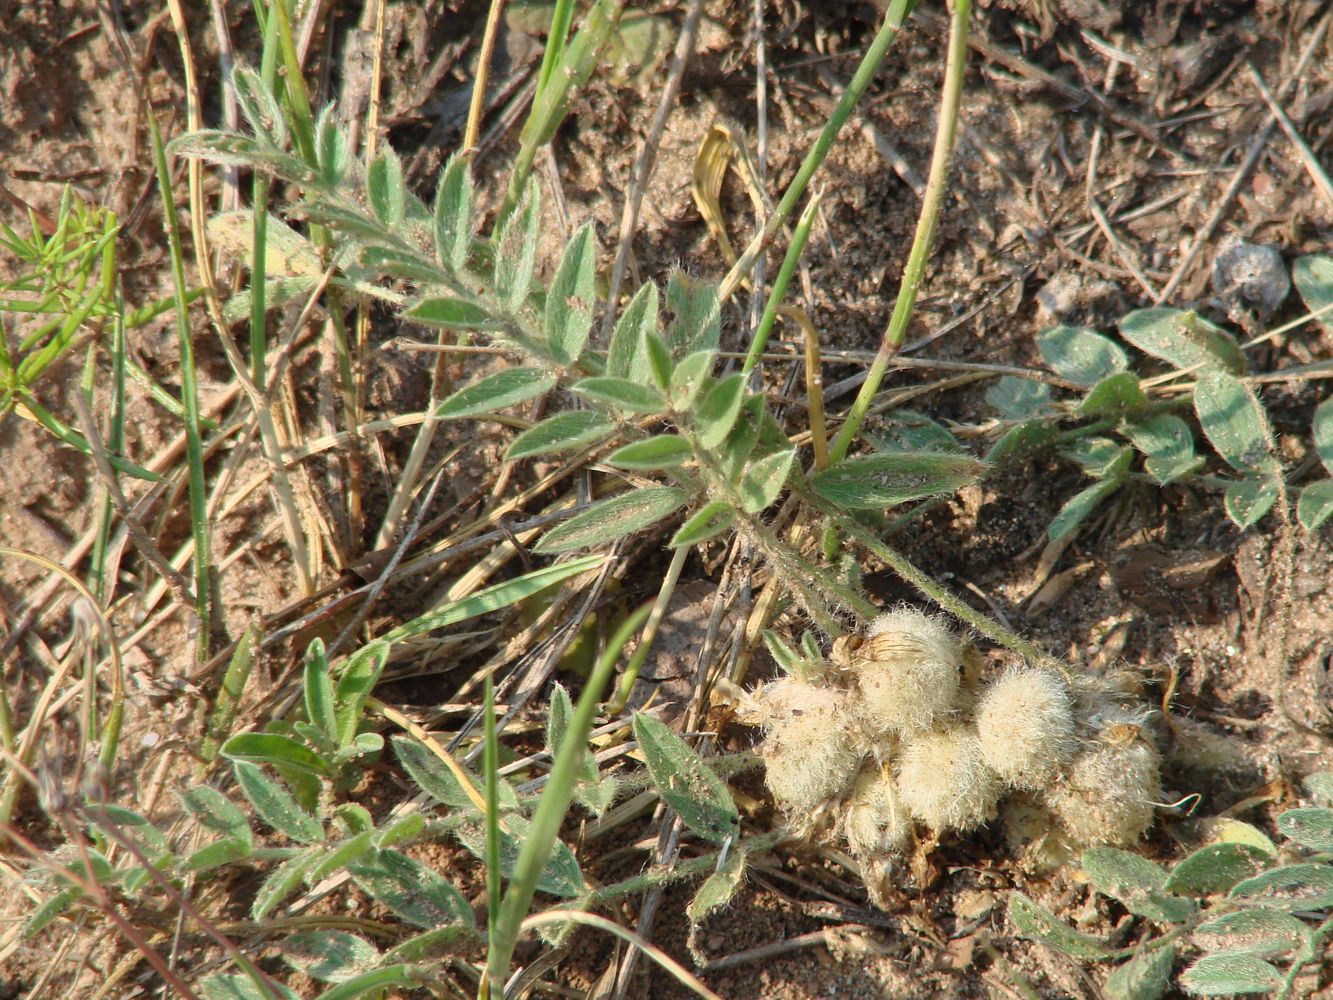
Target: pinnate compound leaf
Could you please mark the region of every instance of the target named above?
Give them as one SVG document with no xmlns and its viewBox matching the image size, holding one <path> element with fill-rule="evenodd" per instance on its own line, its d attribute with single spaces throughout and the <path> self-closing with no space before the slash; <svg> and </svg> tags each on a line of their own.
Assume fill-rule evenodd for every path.
<svg viewBox="0 0 1333 1000">
<path fill-rule="evenodd" d="M 1207 952 L 1225 952 L 1265 957 L 1306 950 L 1311 944 L 1310 928 L 1300 920 L 1286 913 L 1274 910 L 1254 908 L 1230 912 L 1206 922 L 1195 929 L 1193 939 L 1196 946 Z"/>
<path fill-rule="evenodd" d="M 313 775 L 325 775 L 329 772 L 327 762 L 304 744 L 286 735 L 275 733 L 256 733 L 249 732 L 237 734 L 228 739 L 219 750 L 228 759 L 290 767 Z"/>
<path fill-rule="evenodd" d="M 404 318 L 427 326 L 454 329 L 489 329 L 499 325 L 496 319 L 483 308 L 475 303 L 462 299 L 440 296 L 432 296 L 417 300 L 403 312 Z"/>
<path fill-rule="evenodd" d="M 323 736 L 330 748 L 336 745 L 336 727 L 333 690 L 323 641 L 317 637 L 308 645 L 303 666 L 304 679 L 303 688 L 304 701 L 307 717 Z"/>
<path fill-rule="evenodd" d="M 555 840 L 551 854 L 537 881 L 537 891 L 569 899 L 581 895 L 585 888 L 582 873 L 570 848 L 563 841 Z M 512 879 L 522 844 L 529 838 L 531 823 L 515 812 L 501 817 L 500 836 L 500 867 L 505 880 Z M 479 815 L 455 828 L 454 833 L 459 842 L 480 861 L 486 861 L 486 836 L 483 823 Z"/>
<path fill-rule="evenodd" d="M 364 972 L 319 994 L 314 1000 L 361 1000 L 368 997 L 382 996 L 391 987 L 418 987 L 426 977 L 426 973 L 419 968 L 405 964 L 396 964 Z"/>
<path fill-rule="evenodd" d="M 1103 988 L 1103 996 L 1108 1000 L 1157 1000 L 1167 994 L 1175 958 L 1174 945 L 1168 944 L 1164 946 L 1148 946 L 1140 949 L 1126 962 L 1116 968 L 1108 977 Z"/>
<path fill-rule="evenodd" d="M 252 132 L 275 148 L 281 149 L 286 143 L 286 122 L 276 97 L 258 72 L 250 68 L 238 65 L 233 69 L 231 81 L 237 104 Z"/>
<path fill-rule="evenodd" d="M 1333 513 L 1333 479 L 1323 479 L 1310 484 L 1301 490 L 1297 504 L 1297 516 L 1300 523 L 1307 531 L 1313 532 L 1318 531 Z"/>
<path fill-rule="evenodd" d="M 441 265 L 455 272 L 460 271 L 466 264 L 470 248 L 472 227 L 471 217 L 474 189 L 470 168 L 470 157 L 456 152 L 448 160 L 440 175 L 434 208 L 434 229 L 437 258 Z"/>
<path fill-rule="evenodd" d="M 1036 941 L 1072 957 L 1094 960 L 1108 958 L 1112 952 L 1105 944 L 1097 939 L 1078 931 L 1020 892 L 1013 891 L 1009 894 L 1007 910 L 1010 921 L 1018 935 Z"/>
<path fill-rule="evenodd" d="M 474 801 L 463 788 L 454 772 L 429 749 L 413 738 L 405 735 L 397 735 L 390 738 L 396 756 L 415 784 L 433 798 L 452 809 L 468 809 L 476 807 Z M 516 796 L 508 782 L 501 780 L 499 784 L 499 799 L 502 809 L 507 811 L 519 808 Z M 469 775 L 469 780 L 479 795 L 483 794 L 481 782 L 474 776 Z"/>
<path fill-rule="evenodd" d="M 1333 809 L 1309 807 L 1285 811 L 1277 817 L 1277 825 L 1280 832 L 1289 839 L 1318 852 L 1333 852 Z"/>
<path fill-rule="evenodd" d="M 652 470 L 679 466 L 690 460 L 694 452 L 688 441 L 675 434 L 661 434 L 623 446 L 607 456 L 606 463 L 621 468 L 641 470 Z"/>
<path fill-rule="evenodd" d="M 477 939 L 473 928 L 457 924 L 426 931 L 411 937 L 387 951 L 383 957 L 385 962 L 423 962 L 460 953 Z"/>
<path fill-rule="evenodd" d="M 504 222 L 498 237 L 495 256 L 494 277 L 496 291 L 505 307 L 511 313 L 516 313 L 526 303 L 534 270 L 540 212 L 538 189 L 535 180 L 529 180 L 526 191 L 519 205 Z"/>
<path fill-rule="evenodd" d="M 378 680 L 388 658 L 390 643 L 379 639 L 357 650 L 345 663 L 335 687 L 337 738 L 339 747 L 358 749 L 357 756 L 382 749 L 382 739 L 377 733 L 363 733 L 358 736 L 358 730 L 363 718 L 365 703 Z"/>
<path fill-rule="evenodd" d="M 884 430 L 874 440 L 879 450 L 896 451 L 938 451 L 952 453 L 966 452 L 965 448 L 946 427 L 926 415 L 910 410 L 897 410 L 887 415 Z"/>
<path fill-rule="evenodd" d="M 1091 386 L 1110 375 L 1127 370 L 1129 360 L 1124 350 L 1115 342 L 1091 329 L 1066 326 L 1058 326 L 1039 333 L 1036 338 L 1036 343 L 1043 360 L 1055 373 L 1068 380 L 1083 386 Z"/>
<path fill-rule="evenodd" d="M 537 456 L 560 453 L 591 445 L 610 437 L 616 430 L 615 424 L 600 412 L 588 410 L 568 410 L 550 416 L 518 435 L 506 450 L 506 460 L 510 461 Z"/>
<path fill-rule="evenodd" d="M 252 832 L 245 814 L 223 794 L 211 786 L 201 785 L 191 789 L 182 796 L 181 801 L 186 810 L 206 828 L 249 849 L 252 842 Z"/>
<path fill-rule="evenodd" d="M 687 912 L 691 924 L 697 925 L 709 915 L 729 905 L 744 881 L 746 855 L 743 850 L 734 850 L 720 868 L 707 878 L 697 891 L 690 903 Z"/>
<path fill-rule="evenodd" d="M 1317 804 L 1326 807 L 1333 807 L 1333 771 L 1313 772 L 1306 777 L 1302 783 L 1305 793 Z"/>
<path fill-rule="evenodd" d="M 1235 884 L 1262 870 L 1269 862 L 1269 856 L 1259 848 L 1244 844 L 1222 842 L 1207 845 L 1192 853 L 1173 866 L 1165 886 L 1166 891 L 1191 896 L 1204 896 L 1228 892 Z"/>
<path fill-rule="evenodd" d="M 1251 904 L 1290 912 L 1322 909 L 1333 905 L 1333 865 L 1309 862 L 1274 868 L 1239 883 L 1229 893 L 1230 898 Z"/>
<path fill-rule="evenodd" d="M 635 713 L 632 728 L 652 780 L 664 802 L 678 814 L 687 827 L 710 842 L 720 844 L 735 837 L 739 829 L 739 815 L 727 787 L 688 744 L 659 720 L 642 713 Z"/>
<path fill-rule="evenodd" d="M 1137 377 L 1131 372 L 1118 372 L 1101 380 L 1089 390 L 1078 406 L 1078 415 L 1086 417 L 1092 417 L 1118 413 L 1144 406 L 1147 400 Z"/>
<path fill-rule="evenodd" d="M 388 146 L 384 144 L 369 166 L 366 177 L 367 199 L 375 218 L 387 229 L 392 230 L 401 226 L 405 215 L 406 195 L 401 162 L 397 154 Z"/>
<path fill-rule="evenodd" d="M 1311 254 L 1297 259 L 1292 266 L 1292 280 L 1308 310 L 1312 313 L 1327 310 L 1321 313 L 1318 320 L 1327 330 L 1333 330 L 1333 256 Z"/>
<path fill-rule="evenodd" d="M 1210 370 L 1242 374 L 1246 369 L 1245 359 L 1232 335 L 1191 311 L 1166 308 L 1148 308 L 1127 313 L 1119 322 L 1119 330 L 1124 339 L 1149 355 L 1165 361 L 1178 369 L 1200 367 Z"/>
<path fill-rule="evenodd" d="M 786 449 L 769 455 L 753 463 L 745 472 L 739 485 L 743 508 L 746 513 L 754 514 L 766 508 L 776 500 L 786 482 L 795 458 L 795 449 Z"/>
<path fill-rule="evenodd" d="M 269 826 L 291 840 L 301 843 L 314 843 L 324 838 L 323 826 L 313 815 L 300 806 L 286 788 L 266 777 L 259 767 L 246 761 L 234 759 L 233 767 L 239 786 L 259 817 Z"/>
<path fill-rule="evenodd" d="M 354 880 L 366 893 L 404 920 L 419 927 L 432 928 L 447 924 L 473 925 L 471 906 L 460 892 L 429 868 L 394 850 L 383 850 L 372 860 L 349 864 L 349 870 Z"/>
<path fill-rule="evenodd" d="M 647 281 L 635 294 L 618 319 L 608 346 L 607 375 L 646 385 L 651 377 L 646 343 L 648 335 L 656 333 L 659 304 L 658 291 L 655 284 Z"/>
<path fill-rule="evenodd" d="M 625 412 L 647 414 L 662 413 L 666 408 L 666 398 L 654 387 L 625 378 L 610 376 L 596 376 L 582 379 L 570 387 L 573 392 L 593 402 Z"/>
<path fill-rule="evenodd" d="M 987 389 L 985 396 L 986 402 L 998 410 L 1003 417 L 1010 420 L 1026 420 L 1039 414 L 1050 401 L 1051 391 L 1047 384 L 1014 376 L 1004 376 Z"/>
<path fill-rule="evenodd" d="M 1326 471 L 1333 476 L 1333 396 L 1321 402 L 1316 409 L 1312 425 L 1312 435 L 1314 444 Z M 1329 321 L 1333 325 L 1333 315 Z"/>
<path fill-rule="evenodd" d="M 240 974 L 212 974 L 199 983 L 200 996 L 205 1000 L 275 1000 L 275 996 L 266 990 L 262 990 L 250 977 Z M 301 1000 L 299 995 L 280 983 L 274 983 L 278 991 L 276 1000 Z"/>
<path fill-rule="evenodd" d="M 1145 468 L 1160 484 L 1165 485 L 1193 472 L 1203 463 L 1195 453 L 1193 437 L 1187 424 L 1179 417 L 1172 414 L 1162 414 L 1143 421 L 1129 422 L 1124 426 L 1124 432 L 1136 449 L 1145 455 Z"/>
<path fill-rule="evenodd" d="M 286 860 L 269 874 L 257 892 L 251 908 L 251 919 L 261 921 L 280 903 L 305 881 L 306 874 L 319 860 L 323 853 L 321 848 L 314 848 Z"/>
<path fill-rule="evenodd" d="M 666 291 L 666 307 L 674 318 L 668 330 L 667 340 L 673 356 L 678 357 L 697 351 L 715 351 L 719 346 L 721 324 L 720 307 L 716 287 L 711 284 L 695 280 L 676 269 L 669 275 Z"/>
<path fill-rule="evenodd" d="M 550 390 L 555 384 L 555 377 L 534 368 L 518 367 L 505 370 L 486 377 L 453 393 L 439 404 L 435 414 L 441 419 L 454 419 L 483 414 L 506 408 L 534 398 Z"/>
<path fill-rule="evenodd" d="M 689 501 L 690 493 L 683 489 L 672 487 L 653 487 L 631 491 L 598 502 L 566 522 L 546 532 L 534 548 L 540 554 L 550 554 L 605 543 L 651 526 L 675 513 Z"/>
<path fill-rule="evenodd" d="M 699 543 L 716 536 L 731 527 L 735 519 L 735 510 L 726 501 L 715 500 L 706 504 L 683 524 L 672 537 L 668 544 L 671 549 Z"/>
<path fill-rule="evenodd" d="M 1166 888 L 1168 873 L 1162 866 L 1131 852 L 1105 847 L 1093 847 L 1082 854 L 1082 866 L 1090 882 L 1097 890 L 1118 900 L 1133 913 L 1161 922 L 1178 923 L 1188 920 L 1195 910 L 1194 904 L 1186 899 L 1170 895 Z"/>
<path fill-rule="evenodd" d="M 1225 372 L 1207 371 L 1201 373 L 1194 394 L 1194 408 L 1205 435 L 1221 457 L 1240 472 L 1247 472 L 1265 467 L 1272 462 L 1273 438 L 1263 407 L 1249 387 Z"/>
<path fill-rule="evenodd" d="M 1224 509 L 1233 522 L 1242 530 L 1250 528 L 1262 518 L 1272 507 L 1278 498 L 1278 488 L 1274 477 L 1265 477 L 1246 479 L 1230 483 L 1224 493 Z"/>
<path fill-rule="evenodd" d="M 1124 475 L 1111 475 L 1095 483 L 1081 491 L 1066 502 L 1048 527 L 1047 532 L 1049 541 L 1057 541 L 1070 535 L 1078 528 L 1103 500 L 1113 495 L 1124 483 Z"/>
<path fill-rule="evenodd" d="M 566 247 L 547 295 L 545 309 L 545 329 L 552 356 L 561 364 L 570 364 L 578 358 L 586 345 L 592 322 L 596 250 L 591 222 L 580 227 Z"/>
<path fill-rule="evenodd" d="M 928 497 L 949 494 L 977 480 L 985 469 L 985 465 L 970 456 L 930 452 L 882 452 L 876 454 L 848 459 L 811 477 L 810 485 L 814 492 L 835 505 L 850 509 L 878 509 Z"/>
<path fill-rule="evenodd" d="M 735 424 L 744 400 L 745 376 L 740 373 L 734 373 L 709 386 L 692 414 L 696 434 L 701 445 L 706 448 L 715 448 L 724 441 Z"/>
<path fill-rule="evenodd" d="M 655 332 L 648 332 L 644 341 L 647 363 L 653 381 L 661 391 L 666 392 L 671 388 L 674 365 L 668 346 Z"/>
<path fill-rule="evenodd" d="M 709 382 L 708 377 L 715 364 L 716 352 L 711 350 L 689 353 L 677 363 L 672 371 L 670 395 L 675 408 L 680 411 L 687 411 L 691 409 L 699 393 Z"/>
<path fill-rule="evenodd" d="M 1178 981 L 1188 992 L 1196 995 L 1215 996 L 1242 994 L 1267 993 L 1277 988 L 1282 983 L 1282 974 L 1272 965 L 1252 955 L 1228 953 L 1204 956 L 1183 972 Z"/>
<path fill-rule="evenodd" d="M 293 968 L 320 982 L 344 982 L 379 963 L 380 955 L 378 949 L 364 938 L 348 932 L 336 930 L 304 930 L 289 935 L 278 944 L 282 959 Z"/>
</svg>

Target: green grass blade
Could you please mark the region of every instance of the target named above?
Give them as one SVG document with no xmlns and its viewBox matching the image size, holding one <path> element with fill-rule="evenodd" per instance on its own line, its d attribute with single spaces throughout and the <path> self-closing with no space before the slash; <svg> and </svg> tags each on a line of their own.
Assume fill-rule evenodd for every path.
<svg viewBox="0 0 1333 1000">
<path fill-rule="evenodd" d="M 550 857 L 562 823 L 572 800 L 598 701 L 612 674 L 621 651 L 652 609 L 646 604 L 634 612 L 620 625 L 595 666 L 569 723 L 565 739 L 551 771 L 515 865 L 513 877 L 501 905 L 500 916 L 490 936 L 487 964 L 487 974 L 494 989 L 502 988 L 524 918 L 527 914 L 542 873 Z"/>
<path fill-rule="evenodd" d="M 153 157 L 168 238 L 179 349 L 181 394 L 184 407 L 190 525 L 194 545 L 193 564 L 196 623 L 195 657 L 197 665 L 207 661 L 209 649 L 211 599 L 211 546 L 207 512 L 207 489 L 205 481 L 198 386 L 187 306 L 185 299 L 187 289 L 179 223 L 170 184 L 170 175 L 161 135 L 155 117 L 148 115 Z"/>
<path fill-rule="evenodd" d="M 601 555 L 591 555 L 548 566 L 508 581 L 484 589 L 410 621 L 380 637 L 380 641 L 389 644 L 507 607 L 555 584 L 599 567 L 605 558 Z"/>
</svg>

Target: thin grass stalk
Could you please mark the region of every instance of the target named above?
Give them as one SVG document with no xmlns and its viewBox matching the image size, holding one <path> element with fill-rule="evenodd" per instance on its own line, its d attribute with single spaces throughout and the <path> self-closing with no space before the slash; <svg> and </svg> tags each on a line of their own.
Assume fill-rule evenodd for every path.
<svg viewBox="0 0 1333 1000">
<path fill-rule="evenodd" d="M 211 627 L 211 544 L 207 513 L 207 491 L 204 471 L 198 386 L 187 306 L 185 302 L 186 282 L 179 224 L 170 184 L 170 176 L 165 151 L 155 117 L 151 113 L 148 117 L 153 156 L 168 239 L 180 360 L 181 397 L 184 408 L 190 524 L 194 550 L 193 566 L 196 624 L 194 657 L 196 669 L 208 660 Z"/>
<path fill-rule="evenodd" d="M 465 154 L 470 154 L 477 146 L 485 103 L 484 96 L 499 26 L 504 0 L 491 0 L 485 25 L 478 60 L 477 76 L 474 81 L 464 133 L 462 149 Z"/>
<path fill-rule="evenodd" d="M 124 448 L 126 364 L 126 355 L 123 293 L 118 289 L 115 299 L 109 353 L 111 365 L 111 413 L 107 439 L 108 454 L 119 454 Z M 108 488 L 103 486 L 96 533 L 90 557 L 90 587 L 102 607 L 108 606 L 109 593 L 104 573 L 114 513 L 114 504 Z"/>
<path fill-rule="evenodd" d="M 581 26 L 562 54 L 557 68 L 552 73 L 547 85 L 538 91 L 519 137 L 520 147 L 516 156 L 505 198 L 495 220 L 494 232 L 498 235 L 501 227 L 515 209 L 526 186 L 538 150 L 550 140 L 569 111 L 571 92 L 586 82 L 596 65 L 600 54 L 619 19 L 625 0 L 596 0 L 585 15 Z"/>
<path fill-rule="evenodd" d="M 538 77 L 537 93 L 547 86 L 552 72 L 563 54 L 565 43 L 572 20 L 574 8 L 573 0 L 556 0 L 552 13 L 549 32 Z"/>
<path fill-rule="evenodd" d="M 805 499 L 821 512 L 839 531 L 859 543 L 888 565 L 893 572 L 927 598 L 989 639 L 1018 653 L 1034 665 L 1053 666 L 1065 673 L 1066 668 L 1045 651 L 959 599 L 900 553 L 881 540 L 874 532 L 860 524 L 855 519 L 812 494 L 806 494 Z"/>
<path fill-rule="evenodd" d="M 255 170 L 252 181 L 252 255 L 250 273 L 251 306 L 249 322 L 249 342 L 251 358 L 251 378 L 260 393 L 264 393 L 267 375 L 266 367 L 267 339 L 266 315 L 267 269 L 265 265 L 267 242 L 267 207 L 272 178 L 266 171 Z M 278 81 L 277 66 L 278 45 L 276 35 L 277 20 L 269 19 L 262 22 L 263 42 L 260 65 L 260 77 L 265 85 L 276 94 Z"/>
<path fill-rule="evenodd" d="M 309 97 L 286 6 L 285 0 L 275 0 L 269 5 L 277 22 L 277 35 L 282 57 L 289 110 L 292 114 L 292 135 L 298 151 L 305 162 L 313 167 L 317 164 L 314 139 L 314 124 Z"/>
<path fill-rule="evenodd" d="M 499 809 L 498 743 L 495 714 L 493 676 L 488 672 L 483 683 L 483 779 L 486 804 L 485 819 L 485 837 L 488 941 L 493 949 L 497 937 L 502 905 L 501 866 L 501 851 Z M 503 980 L 490 977 L 489 982 L 497 991 L 497 996 L 503 997 Z M 483 992 L 488 981 L 483 978 Z"/>
<path fill-rule="evenodd" d="M 676 549 L 658 594 L 654 602 L 640 641 L 619 681 L 614 697 L 608 708 L 609 714 L 616 715 L 623 711 L 665 614 L 688 555 L 694 547 L 686 545 Z"/>
<path fill-rule="evenodd" d="M 970 0 L 953 0 L 945 75 L 937 130 L 921 213 L 895 305 L 875 359 L 831 448 L 830 461 L 835 464 L 845 457 L 861 426 L 886 373 L 889 363 L 902 344 L 913 310 L 933 243 L 948 178 L 949 163 L 954 144 L 963 83 L 966 74 L 968 26 Z"/>
<path fill-rule="evenodd" d="M 501 905 L 500 918 L 490 937 L 487 960 L 486 977 L 495 989 L 502 991 L 516 944 L 542 872 L 548 862 L 562 823 L 570 804 L 600 695 L 610 678 L 624 646 L 643 623 L 652 609 L 650 604 L 635 609 L 618 627 L 594 668 L 580 697 L 531 822 L 528 835 L 521 846 L 510 883 Z"/>
<path fill-rule="evenodd" d="M 724 303 L 732 295 L 745 275 L 749 273 L 762 250 L 776 235 L 791 214 L 814 174 L 823 163 L 834 140 L 872 81 L 915 1 L 911 0 L 890 0 L 882 24 L 825 126 L 802 162 L 801 166 L 762 230 L 755 236 L 719 286 L 719 297 Z"/>
<path fill-rule="evenodd" d="M 262 451 L 270 467 L 275 504 L 281 517 L 303 593 L 310 594 L 314 589 L 310 555 L 272 415 L 265 400 L 266 358 L 266 269 L 267 203 L 270 180 L 264 172 L 255 172 L 250 282 L 252 297 L 249 336 L 252 361 L 249 373 L 230 335 L 223 316 L 208 249 L 201 162 L 195 159 L 190 165 L 191 224 L 197 252 L 196 261 L 204 287 L 205 300 L 222 345 L 237 378 L 249 396 L 255 409 Z M 201 111 L 184 13 L 178 0 L 169 0 L 168 5 L 179 40 L 189 88 L 187 112 L 191 128 L 202 128 Z M 276 20 L 268 20 L 260 70 L 267 85 L 274 89 L 277 79 Z"/>
<path fill-rule="evenodd" d="M 600 915 L 569 909 L 557 909 L 534 915 L 524 922 L 525 928 L 530 929 L 553 924 L 576 923 L 602 930 L 620 938 L 661 966 L 665 971 L 694 993 L 706 1000 L 721 1000 L 721 998 L 677 961 L 639 935 Z"/>
<path fill-rule="evenodd" d="M 770 292 L 742 368 L 742 373 L 748 375 L 760 360 L 770 336 L 789 283 L 805 246 L 817 211 L 822 200 L 822 194 L 816 192 L 809 200 L 798 221 L 783 261 Z"/>
</svg>

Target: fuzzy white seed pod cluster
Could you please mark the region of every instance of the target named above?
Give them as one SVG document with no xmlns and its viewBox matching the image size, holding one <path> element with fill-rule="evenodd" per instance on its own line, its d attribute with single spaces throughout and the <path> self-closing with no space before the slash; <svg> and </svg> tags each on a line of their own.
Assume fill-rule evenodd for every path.
<svg viewBox="0 0 1333 1000">
<path fill-rule="evenodd" d="M 1011 667 L 988 679 L 974 650 L 940 618 L 904 606 L 879 617 L 862 637 L 839 639 L 823 668 L 766 684 L 753 693 L 751 717 L 763 728 L 768 787 L 794 830 L 844 844 L 867 872 L 880 871 L 911 844 L 914 833 L 924 828 L 934 835 L 973 830 L 1001 814 L 1014 844 L 1058 843 L 1066 848 L 1097 844 L 1130 845 L 1148 831 L 1159 796 L 1160 757 L 1143 724 L 1151 711 L 1109 682 L 1081 681 L 1071 684 L 1051 668 Z"/>
</svg>

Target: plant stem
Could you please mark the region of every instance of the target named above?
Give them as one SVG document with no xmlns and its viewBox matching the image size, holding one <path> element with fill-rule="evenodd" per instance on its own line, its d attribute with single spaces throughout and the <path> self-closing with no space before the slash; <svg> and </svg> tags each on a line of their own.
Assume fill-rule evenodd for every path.
<svg viewBox="0 0 1333 1000">
<path fill-rule="evenodd" d="M 182 403 L 185 411 L 184 428 L 186 443 L 190 521 L 194 551 L 193 555 L 195 610 L 197 631 L 194 651 L 196 668 L 207 662 L 210 645 L 211 621 L 211 547 L 207 508 L 208 500 L 204 469 L 198 387 L 187 305 L 185 301 L 186 282 L 179 226 L 165 151 L 155 116 L 148 116 L 154 162 L 163 209 L 175 299 Z"/>
<path fill-rule="evenodd" d="M 883 380 L 890 361 L 901 345 L 911 316 L 933 243 L 948 175 L 949 159 L 953 148 L 963 83 L 966 71 L 968 23 L 970 0 L 953 0 L 945 77 L 935 143 L 920 216 L 898 296 L 881 344 L 870 370 L 831 449 L 830 460 L 834 465 L 845 457 Z"/>
<path fill-rule="evenodd" d="M 763 228 L 753 239 L 725 277 L 719 289 L 719 297 L 724 303 L 752 268 L 762 250 L 775 236 L 792 212 L 816 171 L 822 164 L 838 133 L 872 81 L 915 0 L 890 0 L 881 26 L 830 117 L 774 211 Z"/>
<path fill-rule="evenodd" d="M 523 920 L 529 910 L 541 873 L 547 863 L 572 797 L 600 695 L 608 682 L 624 646 L 649 613 L 650 605 L 637 608 L 618 628 L 596 665 L 580 697 L 531 822 L 528 835 L 521 846 L 508 889 L 501 904 L 499 919 L 490 937 L 485 978 L 500 996 Z"/>
<path fill-rule="evenodd" d="M 807 241 L 814 218 L 823 196 L 816 192 L 808 202 L 797 224 L 782 264 L 768 297 L 765 308 L 742 367 L 742 372 L 748 375 L 758 362 L 767 343 L 788 285 Z"/>
<path fill-rule="evenodd" d="M 988 638 L 1018 653 L 1034 664 L 1057 666 L 1064 673 L 1067 668 L 1036 646 L 960 600 L 928 575 L 917 568 L 904 556 L 883 542 L 872 532 L 841 511 L 812 494 L 807 494 L 804 498 L 822 512 L 845 535 L 857 541 L 889 565 L 892 570 L 926 597 L 949 613 L 970 625 Z"/>
</svg>

